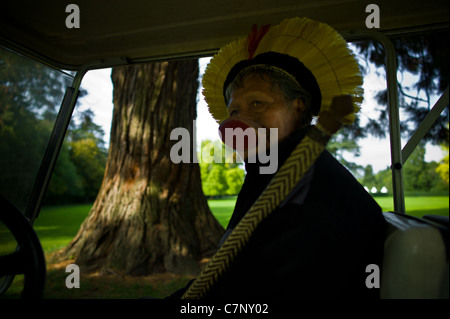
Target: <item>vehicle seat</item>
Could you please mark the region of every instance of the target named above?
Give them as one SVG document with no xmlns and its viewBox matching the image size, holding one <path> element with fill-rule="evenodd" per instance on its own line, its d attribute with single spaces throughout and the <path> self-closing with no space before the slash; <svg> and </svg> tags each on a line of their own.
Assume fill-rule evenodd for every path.
<svg viewBox="0 0 450 319">
<path fill-rule="evenodd" d="M 449 298 L 449 274 L 448 251 L 448 218 L 441 223 L 437 223 L 435 219 L 417 218 L 411 216 L 389 212 L 383 213 L 388 225 L 384 250 L 383 266 L 381 272 L 380 297 L 384 299 L 426 299 Z"/>
</svg>

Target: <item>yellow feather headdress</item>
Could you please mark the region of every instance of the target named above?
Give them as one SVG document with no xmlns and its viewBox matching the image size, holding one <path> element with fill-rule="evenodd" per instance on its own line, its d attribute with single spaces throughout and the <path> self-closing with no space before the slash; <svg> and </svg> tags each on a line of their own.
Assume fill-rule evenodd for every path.
<svg viewBox="0 0 450 319">
<path fill-rule="evenodd" d="M 258 33 L 254 26 L 250 36 L 244 36 L 226 45 L 212 58 L 205 71 L 202 82 L 203 86 L 203 93 L 210 112 L 219 124 L 228 117 L 228 114 L 224 94 L 224 84 L 232 68 L 241 61 L 250 60 L 263 53 L 272 52 L 288 55 L 297 59 L 312 72 L 319 86 L 322 97 L 321 110 L 326 110 L 330 107 L 333 97 L 343 95 L 351 95 L 354 103 L 354 112 L 345 118 L 345 124 L 352 123 L 363 99 L 362 78 L 358 64 L 354 56 L 349 49 L 346 42 L 338 32 L 326 24 L 305 18 L 291 18 L 283 21 L 278 25 L 270 28 L 266 26 L 262 27 Z"/>
</svg>

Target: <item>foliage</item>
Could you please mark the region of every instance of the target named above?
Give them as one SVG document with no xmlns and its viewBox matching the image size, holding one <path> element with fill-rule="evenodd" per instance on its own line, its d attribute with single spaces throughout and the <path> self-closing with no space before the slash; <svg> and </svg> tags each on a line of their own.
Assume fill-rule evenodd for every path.
<svg viewBox="0 0 450 319">
<path fill-rule="evenodd" d="M 367 165 L 364 169 L 364 176 L 361 182 L 361 184 L 368 188 L 369 190 L 376 186 L 377 189 L 381 189 L 379 186 L 380 184 L 377 179 L 373 172 L 373 168 L 371 165 Z"/>
<path fill-rule="evenodd" d="M 67 197 L 77 197 L 82 196 L 83 192 L 83 188 L 81 179 L 78 174 L 76 167 L 71 160 L 69 145 L 65 142 L 62 146 L 52 177 L 47 189 L 46 196 L 46 202 L 48 203 L 52 197 L 56 199 L 56 198 Z"/>
<path fill-rule="evenodd" d="M 27 59 L 10 51 L 0 48 L 0 193 L 3 195 L 21 210 L 25 209 L 27 200 L 32 188 L 56 118 L 58 110 L 64 94 L 65 88 L 72 79 L 68 76 Z"/>
<path fill-rule="evenodd" d="M 425 162 L 425 148 L 422 142 L 410 156 L 405 163 L 403 167 L 403 181 L 405 193 L 412 194 L 437 193 L 443 193 L 448 192 L 449 188 L 448 180 L 446 181 L 441 178 L 438 173 L 439 164 L 435 162 Z M 392 193 L 392 177 L 390 168 L 388 168 L 379 172 L 375 176 L 371 165 L 365 166 L 364 176 L 359 182 L 370 190 L 373 186 L 379 190 L 383 187 L 386 187 L 389 193 Z"/>
<path fill-rule="evenodd" d="M 198 156 L 201 174 L 203 192 L 207 196 L 217 196 L 234 195 L 238 194 L 244 181 L 245 173 L 239 166 L 237 162 L 237 156 L 235 152 L 231 152 L 224 144 L 219 141 L 212 142 L 207 140 L 201 142 L 201 148 Z"/>
<path fill-rule="evenodd" d="M 21 210 L 25 209 L 27 198 L 34 184 L 35 179 L 63 98 L 66 87 L 70 85 L 71 77 L 58 71 L 54 70 L 9 51 L 0 49 L 0 176 L 0 193 L 5 196 Z M 45 204 L 72 201 L 92 201 L 95 197 L 101 182 L 106 161 L 106 150 L 104 149 L 103 130 L 93 122 L 94 113 L 90 109 L 78 113 L 69 125 L 69 130 L 61 149 L 46 195 Z M 85 96 L 86 92 L 81 89 L 79 97 Z"/>
<path fill-rule="evenodd" d="M 352 162 L 347 161 L 344 157 L 344 153 L 347 152 L 352 153 L 356 156 L 360 156 L 360 148 L 357 143 L 356 139 L 352 138 L 350 132 L 347 130 L 343 129 L 335 135 L 332 138 L 328 143 L 326 148 L 337 160 L 355 175 L 358 175 L 358 171 L 363 169 L 362 166 Z"/>
<path fill-rule="evenodd" d="M 223 165 L 212 165 L 204 184 L 202 183 L 202 187 L 205 195 L 210 196 L 218 196 L 226 194 L 227 186 L 225 176 L 225 169 Z"/>
<path fill-rule="evenodd" d="M 446 154 L 439 164 L 437 168 L 436 167 L 436 171 L 445 183 L 449 184 L 449 147 L 447 146 L 442 146 L 442 148 Z"/>
<path fill-rule="evenodd" d="M 236 167 L 234 168 L 230 168 L 226 170 L 225 175 L 226 183 L 228 187 L 229 188 L 225 191 L 227 195 L 233 195 L 238 194 L 242 187 L 243 182 L 245 177 L 245 172 L 241 169 Z"/>
<path fill-rule="evenodd" d="M 415 80 L 410 83 L 403 81 L 398 81 L 399 97 L 399 105 L 405 116 L 401 123 L 401 131 L 406 136 L 410 136 L 427 114 L 431 106 L 432 97 L 440 94 L 449 86 L 449 54 L 448 31 L 418 35 L 406 38 L 400 37 L 391 40 L 396 51 L 397 63 L 399 73 L 404 79 L 410 74 Z M 386 107 L 387 103 L 387 90 L 381 90 L 376 96 L 377 101 L 382 107 L 378 108 L 379 117 L 375 119 L 370 119 L 364 130 L 378 137 L 384 137 L 388 131 L 388 111 Z M 449 117 L 448 108 L 446 108 L 433 126 L 423 139 L 434 144 L 448 144 L 449 135 L 448 122 Z M 367 62 L 372 62 L 378 67 L 384 67 L 385 61 L 385 54 L 382 45 L 376 41 L 356 42 L 359 53 L 363 55 Z"/>
<path fill-rule="evenodd" d="M 442 41 L 448 38 L 448 31 L 444 31 L 405 38 L 400 37 L 392 39 L 396 53 L 399 78 L 398 82 L 400 111 L 402 116 L 400 125 L 403 136 L 409 138 L 426 116 L 432 105 L 433 98 L 439 95 L 448 87 L 449 79 L 449 66 L 448 62 L 449 48 L 448 41 Z M 363 168 L 354 163 L 346 161 L 342 154 L 349 152 L 359 157 L 359 147 L 357 141 L 370 135 L 383 139 L 389 133 L 387 99 L 387 90 L 380 90 L 375 97 L 377 104 L 374 109 L 379 115 L 375 118 L 367 118 L 367 122 L 362 123 L 358 116 L 352 125 L 345 126 L 331 140 L 326 148 L 357 177 Z M 385 65 L 385 56 L 384 49 L 381 44 L 375 41 L 363 41 L 354 43 L 353 47 L 362 61 L 361 69 L 366 73 L 373 72 L 370 65 L 375 65 L 377 74 Z M 449 137 L 449 131 L 448 127 L 449 115 L 448 108 L 446 108 L 424 138 L 425 142 L 448 145 Z M 445 176 L 445 167 L 440 168 Z"/>
<path fill-rule="evenodd" d="M 107 152 L 104 146 L 103 136 L 104 134 L 103 129 L 93 121 L 94 113 L 89 109 L 76 113 L 72 120 L 67 133 L 51 179 L 46 193 L 45 204 L 55 204 L 89 202 L 95 200 L 102 181 L 105 169 L 107 156 Z"/>
<path fill-rule="evenodd" d="M 448 184 L 445 184 L 436 172 L 436 169 L 438 165 L 436 162 L 425 163 L 425 149 L 423 144 L 418 146 L 414 152 L 410 156 L 403 167 L 404 185 L 405 192 L 430 191 L 448 190 Z"/>
</svg>

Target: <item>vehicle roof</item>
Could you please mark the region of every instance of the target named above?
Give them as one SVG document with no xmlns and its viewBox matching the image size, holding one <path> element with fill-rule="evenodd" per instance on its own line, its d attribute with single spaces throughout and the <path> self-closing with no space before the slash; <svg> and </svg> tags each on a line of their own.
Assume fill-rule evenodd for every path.
<svg viewBox="0 0 450 319">
<path fill-rule="evenodd" d="M 339 31 L 358 30 L 367 30 L 365 23 L 367 15 L 366 7 L 372 1 L 350 0 L 170 0 L 157 1 L 139 0 L 117 0 L 101 1 L 81 0 L 73 1 L 79 6 L 80 16 L 80 28 L 67 28 L 65 22 L 70 12 L 66 12 L 66 6 L 70 3 L 65 1 L 51 1 L 9 0 L 1 6 L 0 16 L 0 43 L 55 67 L 70 70 L 77 70 L 86 65 L 100 61 L 111 65 L 162 60 L 184 57 L 199 57 L 213 54 L 222 45 L 239 36 L 247 34 L 253 24 L 276 24 L 288 17 L 303 16 L 327 23 Z M 380 31 L 389 35 L 422 29 L 448 28 L 448 0 L 436 0 L 427 3 L 422 0 L 379 0 L 375 2 L 380 10 Z"/>
</svg>

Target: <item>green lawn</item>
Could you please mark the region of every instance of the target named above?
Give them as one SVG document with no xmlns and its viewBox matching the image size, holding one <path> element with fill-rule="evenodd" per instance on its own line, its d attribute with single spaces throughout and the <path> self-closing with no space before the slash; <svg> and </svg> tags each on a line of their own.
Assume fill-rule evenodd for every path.
<svg viewBox="0 0 450 319">
<path fill-rule="evenodd" d="M 449 196 L 405 196 L 405 202 L 406 214 L 411 215 L 417 217 L 422 217 L 425 215 L 436 215 L 449 216 Z M 393 211 L 393 201 L 392 197 L 374 197 L 374 198 L 382 208 L 383 212 L 389 211 Z"/>
<path fill-rule="evenodd" d="M 43 248 L 45 252 L 49 252 L 57 250 L 65 246 L 73 239 L 90 210 L 93 205 L 87 204 L 89 205 L 76 205 L 52 207 L 44 207 L 41 211 L 39 216 L 35 221 L 34 227 L 42 243 Z"/>
<path fill-rule="evenodd" d="M 412 196 L 406 196 L 405 201 L 406 213 L 416 217 L 422 217 L 425 215 L 436 215 L 449 216 L 449 196 L 420 196 L 416 197 Z M 217 219 L 225 228 L 228 223 L 232 213 L 236 199 L 228 199 L 210 200 L 208 201 L 210 208 Z M 381 207 L 383 212 L 393 211 L 393 201 L 392 197 L 373 197 Z"/>
<path fill-rule="evenodd" d="M 61 264 L 47 272 L 47 284 L 44 298 L 138 298 L 143 296 L 164 297 L 177 288 L 183 286 L 188 279 L 183 276 L 166 275 L 141 278 L 116 278 L 112 276 L 101 276 L 84 278 L 82 273 L 82 280 L 84 289 L 67 289 L 63 284 L 67 274 L 63 271 L 65 266 Z M 91 205 L 72 205 L 57 207 L 44 207 L 36 221 L 34 227 L 40 239 L 47 258 L 55 251 L 67 245 L 77 233 L 82 222 L 89 213 Z M 405 200 L 407 213 L 419 217 L 426 215 L 433 214 L 449 216 L 449 197 L 441 196 L 437 197 L 406 197 Z M 232 214 L 236 198 L 209 200 L 208 202 L 212 212 L 225 229 Z M 23 286 L 23 276 L 17 276 L 14 285 L 7 293 L 7 297 L 17 298 Z M 10 251 L 16 246 L 7 244 L 7 230 L 0 228 L 0 252 Z M 392 210 L 393 202 L 391 197 L 374 197 L 384 211 Z"/>
<path fill-rule="evenodd" d="M 232 198 L 230 199 L 229 199 L 208 200 L 208 203 L 211 210 L 216 218 L 223 227 L 226 228 L 231 217 L 234 207 L 236 200 L 236 198 Z"/>
<path fill-rule="evenodd" d="M 86 217 L 90 211 L 91 205 L 69 205 L 71 206 L 49 207 L 44 207 L 35 222 L 34 227 L 40 239 L 45 252 L 52 252 L 67 245 L 76 234 L 82 222 Z M 406 210 L 408 214 L 418 217 L 431 214 L 438 215 L 449 216 L 449 197 L 442 196 L 426 197 L 411 197 L 405 197 Z M 209 200 L 208 202 L 211 210 L 221 225 L 226 228 L 234 208 L 236 198 L 225 199 Z M 389 211 L 393 210 L 393 202 L 391 197 L 374 197 L 384 211 Z M 0 236 L 5 235 L 0 228 Z M 5 244 L 8 240 L 2 240 Z"/>
</svg>

